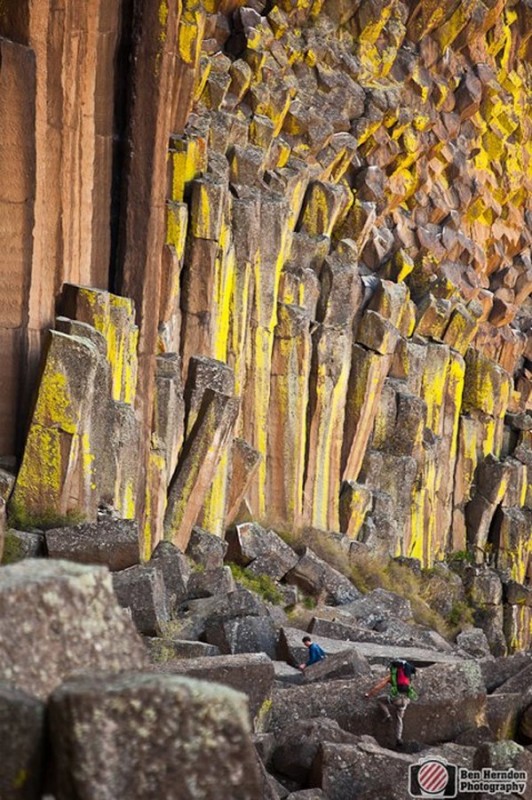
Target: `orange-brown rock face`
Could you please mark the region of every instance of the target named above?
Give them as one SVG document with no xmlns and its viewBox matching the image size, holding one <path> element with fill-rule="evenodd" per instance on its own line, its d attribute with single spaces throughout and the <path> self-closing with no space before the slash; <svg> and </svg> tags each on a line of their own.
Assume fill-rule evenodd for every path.
<svg viewBox="0 0 532 800">
<path fill-rule="evenodd" d="M 107 327 L 79 301 L 65 305 L 56 329 L 93 355 L 100 393 L 79 398 L 90 407 L 70 436 L 105 442 L 94 404 L 114 409 L 113 462 L 85 447 L 92 459 L 69 453 L 81 471 L 72 496 L 73 471 L 56 471 L 57 514 L 69 510 L 75 496 L 89 516 L 100 502 L 111 502 L 141 520 L 145 556 L 163 535 L 184 547 L 195 521 L 217 535 L 244 510 L 271 525 L 336 530 L 430 564 L 447 551 L 471 548 L 479 561 L 492 556 L 517 580 L 525 580 L 532 531 L 531 234 L 532 11 L 526 2 L 462 3 L 294 0 L 235 2 L 184 0 L 182 4 L 93 0 L 65 12 L 62 28 L 44 0 L 22 7 L 9 0 L 0 6 L 0 97 L 8 112 L 0 121 L 0 143 L 9 158 L 0 165 L 1 266 L 8 290 L 0 308 L 0 340 L 9 370 L 0 429 L 3 453 L 14 453 L 13 424 L 25 421 L 16 390 L 22 375 L 33 366 L 40 332 L 52 321 L 55 297 L 65 281 L 113 291 L 98 300 L 126 316 Z M 40 424 L 37 401 L 14 497 L 17 513 L 27 512 L 24 471 Z M 51 511 L 47 486 L 33 487 L 32 514 Z M 128 383 L 119 386 L 120 365 L 128 352 Z M 134 302 L 135 320 L 120 302 L 120 294 Z M 112 163 L 110 143 L 113 132 L 120 146 Z M 73 379 L 65 354 L 66 390 Z M 112 207 L 120 223 L 110 225 Z"/>
</svg>

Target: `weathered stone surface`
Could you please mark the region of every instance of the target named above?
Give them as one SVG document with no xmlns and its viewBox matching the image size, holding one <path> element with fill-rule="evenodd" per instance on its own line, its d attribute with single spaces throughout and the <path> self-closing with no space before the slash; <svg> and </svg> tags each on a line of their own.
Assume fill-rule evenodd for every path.
<svg viewBox="0 0 532 800">
<path fill-rule="evenodd" d="M 133 621 L 139 632 L 146 635 L 157 635 L 162 631 L 162 627 L 168 618 L 168 612 L 166 604 L 166 591 L 163 575 L 155 565 L 138 565 L 113 574 L 113 588 L 119 603 L 124 608 L 130 609 Z"/>
<path fill-rule="evenodd" d="M 176 608 L 187 596 L 187 589 L 191 574 L 191 570 L 187 559 L 176 546 L 169 542 L 163 541 L 158 543 L 152 555 L 149 563 L 158 569 L 163 577 L 167 608 L 169 613 L 173 614 Z"/>
<path fill-rule="evenodd" d="M 133 521 L 103 518 L 95 523 L 81 524 L 71 527 L 52 529 L 45 534 L 46 544 L 49 557 L 75 561 L 79 563 L 106 565 L 111 571 L 119 571 L 139 563 L 139 536 L 137 523 Z"/>
<path fill-rule="evenodd" d="M 2 740 L 2 767 L 0 777 L 0 796 L 8 800 L 37 800 L 42 796 L 45 756 L 45 705 L 42 701 L 19 690 L 9 683 L 1 683 L 0 688 L 0 733 Z"/>
<path fill-rule="evenodd" d="M 179 676 L 127 673 L 121 676 L 87 675 L 65 682 L 53 695 L 50 705 L 50 722 L 53 742 L 62 744 L 54 748 L 55 795 L 60 800 L 65 800 L 79 794 L 88 798 L 145 797 L 147 793 L 171 798 L 217 798 L 222 784 L 232 797 L 252 800 L 260 795 L 260 776 L 252 744 L 245 697 L 236 691 Z M 185 724 L 188 736 L 181 735 Z"/>
<path fill-rule="evenodd" d="M 170 660 L 163 664 L 157 664 L 157 670 L 163 672 L 169 672 L 227 686 L 245 694 L 248 699 L 251 717 L 257 724 L 261 724 L 266 717 L 274 680 L 274 670 L 272 660 L 264 653 L 250 653 L 245 655 L 237 654 L 190 658 L 175 660 Z"/>
<path fill-rule="evenodd" d="M 44 698 L 69 674 L 82 668 L 117 670 L 142 667 L 145 661 L 144 648 L 128 617 L 118 606 L 112 589 L 110 573 L 102 567 L 92 567 L 66 562 L 31 559 L 0 569 L 0 624 L 2 641 L 11 645 L 0 650 L 0 663 L 4 678 L 30 694 Z"/>
<path fill-rule="evenodd" d="M 40 533 L 27 532 L 8 529 L 5 533 L 3 554 L 2 559 L 2 564 L 11 564 L 29 558 L 35 558 L 45 556 L 45 539 L 44 534 Z"/>
<path fill-rule="evenodd" d="M 460 649 L 464 651 L 471 656 L 475 658 L 483 658 L 490 655 L 489 643 L 483 630 L 476 628 L 460 632 L 456 638 L 456 643 Z"/>
<path fill-rule="evenodd" d="M 309 548 L 305 548 L 304 552 L 295 566 L 286 576 L 286 581 L 299 587 L 305 592 L 314 596 L 321 597 L 330 604 L 341 605 L 348 603 L 356 599 L 360 593 L 348 579 L 320 558 Z"/>
<path fill-rule="evenodd" d="M 375 796 L 390 798 L 390 800 L 403 800 L 408 790 L 408 768 L 414 761 L 414 757 L 401 753 L 395 753 L 381 747 L 374 741 L 369 740 L 357 744 L 325 743 L 319 748 L 313 768 L 313 781 L 319 783 L 327 798 L 334 800 L 349 800 L 353 795 L 353 786 L 357 785 L 357 792 L 362 797 L 369 797 L 375 792 Z"/>
</svg>

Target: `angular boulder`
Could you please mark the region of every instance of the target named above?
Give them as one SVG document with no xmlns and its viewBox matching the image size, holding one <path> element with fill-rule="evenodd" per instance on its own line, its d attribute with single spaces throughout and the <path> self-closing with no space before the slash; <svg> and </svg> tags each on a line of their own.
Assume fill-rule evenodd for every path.
<svg viewBox="0 0 532 800">
<path fill-rule="evenodd" d="M 122 675 L 90 674 L 67 681 L 55 691 L 50 701 L 50 727 L 53 751 L 54 796 L 59 800 L 83 797 L 87 800 L 126 798 L 133 800 L 159 797 L 168 800 L 219 800 L 221 786 L 226 796 L 239 800 L 255 800 L 262 795 L 262 778 L 252 743 L 245 696 L 228 688 L 174 675 L 127 673 Z"/>
<path fill-rule="evenodd" d="M 274 677 L 274 670 L 272 661 L 263 653 L 240 655 L 223 655 L 175 660 L 157 665 L 157 671 L 181 675 L 227 686 L 245 694 L 248 699 L 251 719 L 258 719 L 268 704 L 271 696 Z"/>
<path fill-rule="evenodd" d="M 145 635 L 157 635 L 161 633 L 164 624 L 168 619 L 168 613 L 166 605 L 166 593 L 164 581 L 161 573 L 155 566 L 147 565 L 138 565 L 113 574 L 113 588 L 120 605 L 131 610 L 132 618 L 139 632 Z"/>
<path fill-rule="evenodd" d="M 267 575 L 274 580 L 280 580 L 299 562 L 299 556 L 274 531 L 265 529 L 255 523 L 246 523 L 238 525 L 227 532 L 226 539 L 228 546 L 227 558 L 242 566 L 249 567 L 253 573 Z"/>
<path fill-rule="evenodd" d="M 404 800 L 408 795 L 408 777 L 409 767 L 414 761 L 413 756 L 384 749 L 374 741 L 362 741 L 355 745 L 334 743 L 324 743 L 320 747 L 313 766 L 312 783 L 322 789 L 329 800 L 353 800 L 353 797 L 368 798 L 372 797 L 390 800 Z"/>
<path fill-rule="evenodd" d="M 192 572 L 186 557 L 173 543 L 166 541 L 160 541 L 153 552 L 149 563 L 158 568 L 163 575 L 167 610 L 171 615 L 176 608 L 187 596 L 188 583 Z"/>
<path fill-rule="evenodd" d="M 99 564 L 107 566 L 111 571 L 119 571 L 140 563 L 138 524 L 133 520 L 116 519 L 111 517 L 101 519 L 94 523 L 85 523 L 73 526 L 52 529 L 45 533 L 46 545 L 49 557 L 89 564 Z"/>
<path fill-rule="evenodd" d="M 306 548 L 298 562 L 286 575 L 286 581 L 297 586 L 303 591 L 313 596 L 323 598 L 329 605 L 341 605 L 349 603 L 360 597 L 360 593 L 352 583 L 343 575 L 317 556 L 310 548 Z"/>
<path fill-rule="evenodd" d="M 224 558 L 228 548 L 227 542 L 219 537 L 202 530 L 196 526 L 193 528 L 186 552 L 186 555 L 206 570 L 214 570 L 223 567 Z"/>
<path fill-rule="evenodd" d="M 345 678 L 360 676 L 368 677 L 371 673 L 368 661 L 362 656 L 358 654 L 354 649 L 342 651 L 338 653 L 329 655 L 324 659 L 306 668 L 304 672 L 304 683 L 312 683 L 326 679 Z"/>
<path fill-rule="evenodd" d="M 69 674 L 83 668 L 114 670 L 142 668 L 146 660 L 145 648 L 131 621 L 118 604 L 112 588 L 111 576 L 105 567 L 80 565 L 70 562 L 36 559 L 31 559 L 0 569 L 0 641 L 5 644 L 0 649 L 0 666 L 4 679 L 13 682 L 18 688 L 43 699 Z"/>
<path fill-rule="evenodd" d="M 262 652 L 267 653 L 270 658 L 275 659 L 277 650 L 278 634 L 277 629 L 272 619 L 268 616 L 250 616 L 227 620 L 211 622 L 206 626 L 205 637 L 206 641 L 219 647 L 222 653 L 236 654 L 241 653 L 255 653 Z"/>
<path fill-rule="evenodd" d="M 314 719 L 312 720 L 302 720 L 288 726 L 279 738 L 272 756 L 272 765 L 276 772 L 301 784 L 306 785 L 314 759 L 322 742 L 348 744 L 353 744 L 357 743 L 357 737 L 341 729 L 337 722 L 327 719 Z"/>
</svg>

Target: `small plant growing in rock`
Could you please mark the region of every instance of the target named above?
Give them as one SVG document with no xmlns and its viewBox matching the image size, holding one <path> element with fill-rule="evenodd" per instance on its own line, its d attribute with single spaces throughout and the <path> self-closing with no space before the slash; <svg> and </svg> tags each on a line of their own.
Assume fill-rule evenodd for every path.
<svg viewBox="0 0 532 800">
<path fill-rule="evenodd" d="M 283 596 L 272 579 L 266 575 L 254 575 L 250 573 L 244 568 L 234 563 L 228 563 L 235 581 L 251 591 L 259 595 L 266 601 L 276 605 L 283 604 Z"/>
</svg>

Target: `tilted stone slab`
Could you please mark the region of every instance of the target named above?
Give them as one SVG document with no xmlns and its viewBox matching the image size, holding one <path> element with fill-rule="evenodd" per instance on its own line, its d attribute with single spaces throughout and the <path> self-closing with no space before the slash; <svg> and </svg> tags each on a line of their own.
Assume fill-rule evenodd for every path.
<svg viewBox="0 0 532 800">
<path fill-rule="evenodd" d="M 45 750 L 45 706 L 44 702 L 17 689 L 10 683 L 0 683 L 0 738 L 2 742 L 2 765 L 0 771 L 0 797 L 4 800 L 41 800 L 43 787 Z"/>
<path fill-rule="evenodd" d="M 80 524 L 75 526 L 58 528 L 47 531 L 45 535 L 48 554 L 51 558 L 63 559 L 80 563 L 105 565 L 112 571 L 122 570 L 139 563 L 139 534 L 137 522 L 130 520 L 123 520 L 111 518 L 104 518 L 94 523 Z"/>
<path fill-rule="evenodd" d="M 119 606 L 113 592 L 110 573 L 105 568 L 82 565 L 61 561 L 30 559 L 0 570 L 0 660 L 0 666 L 4 679 L 12 682 L 22 690 L 41 698 L 45 697 L 69 674 L 82 668 L 117 670 L 142 667 L 146 658 L 144 647 L 129 618 Z"/>
<path fill-rule="evenodd" d="M 149 796 L 177 800 L 219 800 L 221 786 L 226 795 L 237 800 L 255 800 L 261 796 L 261 779 L 251 738 L 246 699 L 244 695 L 231 689 L 175 675 L 127 673 L 120 676 L 89 674 L 67 682 L 57 689 L 50 702 L 50 726 L 52 741 L 55 784 L 54 794 L 58 800 L 69 800 L 76 795 L 91 800 L 140 800 Z"/>
<path fill-rule="evenodd" d="M 250 654 L 221 655 L 174 660 L 170 660 L 163 664 L 157 664 L 157 671 L 183 675 L 189 677 L 222 684 L 244 693 L 248 698 L 250 714 L 252 719 L 258 719 L 261 713 L 265 713 L 265 705 L 271 696 L 274 677 L 274 666 L 270 658 L 264 653 L 248 653 Z"/>
<path fill-rule="evenodd" d="M 72 498 L 76 499 L 76 510 L 86 498 L 83 488 L 91 476 L 79 462 L 83 436 L 88 433 L 87 426 L 94 388 L 93 384 L 99 357 L 97 347 L 88 340 L 51 331 L 43 373 L 25 447 L 23 458 L 10 504 L 10 513 L 17 519 L 32 522 L 37 527 L 40 519 L 63 518 L 72 508 Z"/>
<path fill-rule="evenodd" d="M 211 569 L 193 571 L 187 586 L 187 597 L 192 599 L 215 596 L 219 596 L 233 592 L 235 589 L 235 583 L 232 572 L 229 566 L 224 566 Z"/>
<path fill-rule="evenodd" d="M 353 649 L 345 649 L 337 653 L 330 654 L 324 659 L 306 668 L 304 672 L 304 683 L 311 683 L 317 682 L 327 679 L 331 679 L 353 677 L 357 676 L 364 677 L 370 675 L 370 667 L 367 660 Z"/>
<path fill-rule="evenodd" d="M 167 511 L 165 518 L 165 537 L 175 543 L 182 551 L 186 550 L 192 529 L 204 501 L 226 442 L 231 433 L 238 411 L 238 400 L 208 389 L 205 392 L 197 423 L 186 440 L 176 473 L 169 490 Z"/>
<path fill-rule="evenodd" d="M 256 472 L 262 459 L 261 454 L 244 440 L 237 437 L 233 439 L 231 451 L 231 473 L 229 481 L 226 520 L 226 525 L 230 525 L 236 517 L 246 493 L 246 491 Z"/>
<path fill-rule="evenodd" d="M 442 664 L 455 664 L 463 662 L 463 657 L 452 653 L 447 653 L 423 647 L 398 647 L 398 645 L 388 645 L 363 642 L 350 642 L 321 636 L 313 638 L 323 648 L 326 653 L 335 654 L 351 649 L 361 656 L 365 657 L 372 664 L 388 664 L 392 659 L 400 657 L 419 665 Z M 300 664 L 306 661 L 308 651 L 302 642 L 303 636 L 308 635 L 306 632 L 295 628 L 283 627 L 280 634 L 279 654 L 292 664 Z"/>
</svg>

